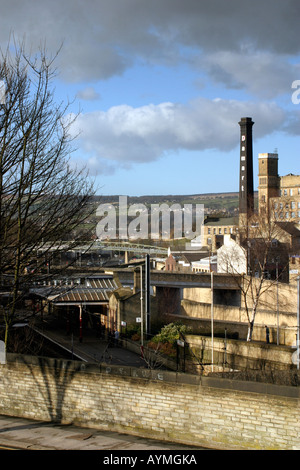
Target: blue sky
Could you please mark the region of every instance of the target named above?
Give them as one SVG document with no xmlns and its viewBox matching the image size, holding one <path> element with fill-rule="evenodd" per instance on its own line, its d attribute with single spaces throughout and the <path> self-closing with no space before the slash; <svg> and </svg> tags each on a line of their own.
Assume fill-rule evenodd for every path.
<svg viewBox="0 0 300 470">
<path fill-rule="evenodd" d="M 56 62 L 59 72 L 56 87 L 58 100 L 76 98 L 70 110 L 76 112 L 80 106 L 81 112 L 72 131 L 81 134 L 76 143 L 77 150 L 72 156 L 74 163 L 87 166 L 98 187 L 98 194 L 120 194 L 136 196 L 151 194 L 190 194 L 237 191 L 239 170 L 239 121 L 241 117 L 253 117 L 255 186 L 257 183 L 257 153 L 273 152 L 277 147 L 279 155 L 279 171 L 281 175 L 289 173 L 300 174 L 299 156 L 300 142 L 300 104 L 292 103 L 292 82 L 300 79 L 299 0 L 209 0 L 84 0 L 9 0 L 0 0 L 0 45 L 4 49 L 12 32 L 17 39 L 25 39 L 27 47 L 34 51 L 43 42 L 51 55 L 63 44 Z"/>
</svg>

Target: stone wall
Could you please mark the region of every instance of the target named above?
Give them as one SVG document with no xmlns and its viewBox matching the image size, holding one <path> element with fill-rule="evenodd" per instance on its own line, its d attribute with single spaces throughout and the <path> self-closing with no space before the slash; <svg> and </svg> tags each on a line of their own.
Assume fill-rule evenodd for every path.
<svg viewBox="0 0 300 470">
<path fill-rule="evenodd" d="M 194 376 L 169 372 L 90 364 L 42 358 L 34 358 L 23 356 L 10 356 L 7 364 L 0 366 L 0 414 L 55 422 L 72 423 L 87 427 L 128 433 L 135 435 L 215 448 L 260 449 L 300 449 L 300 431 L 299 426 L 300 414 L 299 399 L 300 395 L 298 387 L 280 386 L 250 382 L 241 382 L 218 378 Z"/>
<path fill-rule="evenodd" d="M 245 309 L 239 307 L 214 305 L 214 319 L 216 332 L 224 334 L 224 330 L 226 327 L 230 335 L 237 333 L 240 339 L 247 339 L 248 326 L 247 317 Z M 188 300 L 183 300 L 181 304 L 182 316 L 172 316 L 172 321 L 179 320 L 192 327 L 194 334 L 206 334 L 210 333 L 211 312 L 211 304 L 193 302 Z M 277 342 L 277 313 L 275 308 L 273 312 L 261 309 L 257 311 L 253 333 L 253 340 L 258 341 L 265 341 L 266 337 L 265 329 L 265 325 L 268 325 L 271 333 L 270 340 L 273 344 Z M 297 318 L 296 313 L 281 312 L 279 318 L 279 344 L 284 345 L 291 346 L 295 344 L 297 326 Z"/>
<path fill-rule="evenodd" d="M 284 370 L 291 371 L 296 369 L 293 363 L 293 355 L 296 350 L 286 346 L 279 346 L 270 344 L 255 342 L 251 342 L 214 337 L 214 346 L 213 357 L 215 368 L 222 368 L 225 370 L 236 370 L 275 371 Z M 212 340 L 210 336 L 187 335 L 185 337 L 187 342 L 197 358 L 201 360 L 202 364 L 210 364 L 212 359 Z M 210 365 L 205 368 L 209 370 L 211 367 Z M 192 370 L 187 368 L 186 371 Z"/>
<path fill-rule="evenodd" d="M 297 283 L 294 277 L 289 284 L 279 283 L 278 288 L 278 307 L 277 304 L 277 284 L 265 280 L 265 289 L 259 299 L 259 304 L 256 315 L 253 335 L 253 339 L 259 341 L 265 341 L 265 330 L 264 326 L 267 324 L 272 331 L 272 342 L 277 342 L 277 322 L 279 317 L 279 343 L 285 345 L 291 346 L 295 343 L 297 324 Z M 211 317 L 210 289 L 193 288 L 184 290 L 183 297 L 181 304 L 181 313 L 188 318 L 203 320 L 209 320 Z M 214 318 L 216 322 L 223 322 L 223 330 L 225 327 L 230 331 L 238 331 L 241 339 L 245 339 L 247 335 L 247 317 L 242 297 L 241 299 L 241 306 L 227 305 L 219 305 L 216 301 L 214 307 Z M 250 308 L 252 304 L 249 298 L 248 304 Z M 201 323 L 199 323 L 198 333 Z"/>
</svg>

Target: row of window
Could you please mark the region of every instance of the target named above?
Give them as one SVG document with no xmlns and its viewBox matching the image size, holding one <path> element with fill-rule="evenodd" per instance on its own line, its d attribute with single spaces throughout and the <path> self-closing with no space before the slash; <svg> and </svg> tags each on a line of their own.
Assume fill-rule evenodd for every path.
<svg viewBox="0 0 300 470">
<path fill-rule="evenodd" d="M 288 196 L 298 195 L 296 194 L 300 195 L 300 188 L 295 188 L 291 189 L 281 189 L 280 191 L 280 195 L 283 196 L 287 196 L 290 195 Z"/>
<path fill-rule="evenodd" d="M 236 229 L 232 227 L 227 227 L 221 228 L 223 227 L 220 227 L 216 228 L 212 228 L 214 229 L 208 228 L 207 232 L 209 235 L 213 233 L 214 234 L 232 234 L 236 232 Z"/>
<path fill-rule="evenodd" d="M 300 209 L 300 201 L 296 203 L 296 202 L 293 201 L 289 203 L 277 203 L 277 201 L 274 205 L 274 209 L 279 209 L 277 208 L 284 209 L 284 207 L 285 205 L 285 209 L 287 209 L 288 211 L 289 208 L 293 210 L 297 208 Z"/>
<path fill-rule="evenodd" d="M 286 211 L 284 215 L 282 212 L 278 214 L 277 210 L 276 212 L 275 210 L 275 218 L 278 219 L 278 218 L 283 219 L 285 217 L 286 219 L 290 219 L 300 218 L 300 211 L 294 212 L 296 211 L 288 212 L 290 211 Z"/>
</svg>

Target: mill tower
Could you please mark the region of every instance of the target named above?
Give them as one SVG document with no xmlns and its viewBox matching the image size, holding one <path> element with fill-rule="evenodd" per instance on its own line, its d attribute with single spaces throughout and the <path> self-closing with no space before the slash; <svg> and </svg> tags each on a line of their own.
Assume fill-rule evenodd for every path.
<svg viewBox="0 0 300 470">
<path fill-rule="evenodd" d="M 239 123 L 240 127 L 240 174 L 239 197 L 239 222 L 240 232 L 243 232 L 248 226 L 248 222 L 254 211 L 254 199 L 253 176 L 253 156 L 252 133 L 252 128 L 254 123 L 250 117 L 243 117 Z"/>
</svg>

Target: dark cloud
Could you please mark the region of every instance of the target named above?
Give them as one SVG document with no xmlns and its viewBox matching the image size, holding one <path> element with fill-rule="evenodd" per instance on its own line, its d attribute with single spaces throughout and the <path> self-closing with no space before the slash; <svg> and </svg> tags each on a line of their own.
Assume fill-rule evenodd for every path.
<svg viewBox="0 0 300 470">
<path fill-rule="evenodd" d="M 184 62 L 197 71 L 203 87 L 210 80 L 221 84 L 230 89 L 240 89 L 260 100 L 243 102 L 220 100 L 196 99 L 187 104 L 164 103 L 136 108 L 125 105 L 80 115 L 74 131 L 81 131 L 81 149 L 88 155 L 90 171 L 111 174 L 117 166 L 127 167 L 136 163 L 157 160 L 167 153 L 182 149 L 200 151 L 207 149 L 229 151 L 236 146 L 238 139 L 238 121 L 243 116 L 252 116 L 255 122 L 254 135 L 259 138 L 279 129 L 283 129 L 291 134 L 298 134 L 299 114 L 289 115 L 275 104 L 265 102 L 280 95 L 291 94 L 291 82 L 300 78 L 299 58 L 300 52 L 299 30 L 300 0 L 183 0 L 9 0 L 0 0 L 0 46 L 5 48 L 12 32 L 16 39 L 25 40 L 28 47 L 33 49 L 45 42 L 49 52 L 53 54 L 63 45 L 56 64 L 64 81 L 81 83 L 80 99 L 98 99 L 93 86 L 95 82 L 119 75 L 137 63 L 171 66 Z"/>
<path fill-rule="evenodd" d="M 210 54 L 222 51 L 234 51 L 242 56 L 245 47 L 254 51 L 260 50 L 274 54 L 287 55 L 298 54 L 300 50 L 299 32 L 300 0 L 253 0 L 249 2 L 237 0 L 212 0 L 208 1 L 188 0 L 98 0 L 81 0 L 9 0 L 0 0 L 1 13 L 0 43 L 6 45 L 11 30 L 19 38 L 26 37 L 28 43 L 35 45 L 45 40 L 50 50 L 55 51 L 64 43 L 60 58 L 63 77 L 67 80 L 77 81 L 105 79 L 121 73 L 137 59 L 155 63 L 171 64 L 185 59 L 181 53 L 182 47 L 194 48 L 198 54 Z"/>
</svg>

